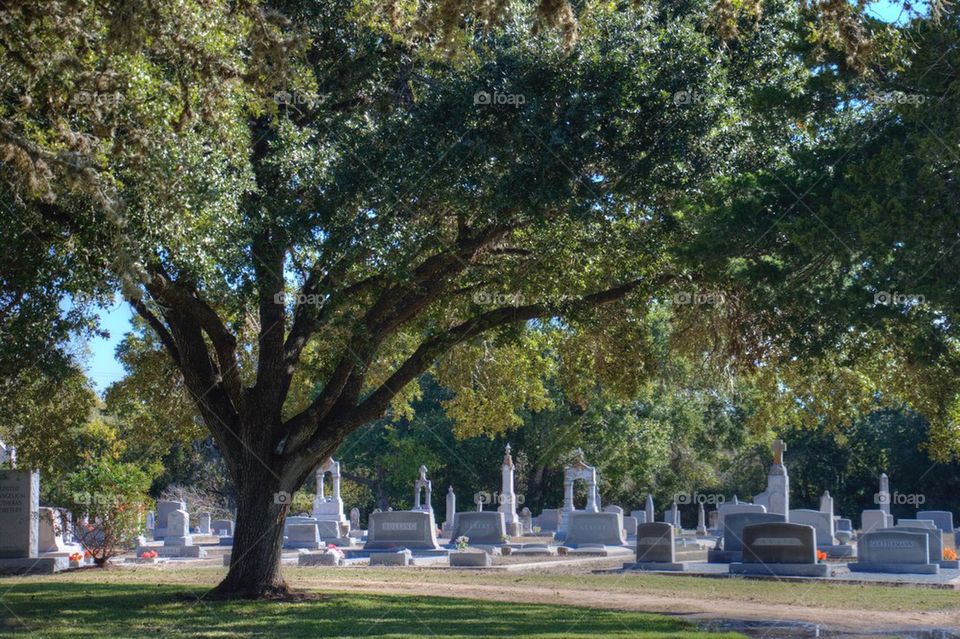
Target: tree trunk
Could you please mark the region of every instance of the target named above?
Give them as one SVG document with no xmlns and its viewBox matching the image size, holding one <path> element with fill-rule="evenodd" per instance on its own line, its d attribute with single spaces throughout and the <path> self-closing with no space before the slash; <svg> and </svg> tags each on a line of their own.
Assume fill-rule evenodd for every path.
<svg viewBox="0 0 960 639">
<path fill-rule="evenodd" d="M 247 460 L 253 462 L 244 468 L 244 481 L 238 488 L 238 503 L 230 567 L 227 575 L 211 594 L 214 598 L 249 598 L 282 597 L 289 594 L 289 590 L 281 574 L 280 567 L 284 523 L 289 507 L 290 494 L 281 491 L 279 479 L 269 470 L 255 460 Z"/>
</svg>

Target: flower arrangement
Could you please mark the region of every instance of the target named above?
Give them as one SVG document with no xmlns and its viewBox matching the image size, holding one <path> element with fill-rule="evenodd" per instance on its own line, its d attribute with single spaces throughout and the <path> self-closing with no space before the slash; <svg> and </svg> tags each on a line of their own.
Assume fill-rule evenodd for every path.
<svg viewBox="0 0 960 639">
<path fill-rule="evenodd" d="M 823 562 L 826 561 L 827 557 L 827 553 L 825 551 L 817 550 L 816 553 L 816 557 L 819 562 Z"/>
<path fill-rule="evenodd" d="M 92 557 L 92 553 L 88 550 L 84 550 L 83 555 L 84 560 L 88 560 Z"/>
<path fill-rule="evenodd" d="M 539 526 L 533 526 L 532 529 L 533 533 L 538 535 L 541 531 L 543 529 Z"/>
<path fill-rule="evenodd" d="M 79 552 L 75 552 L 77 553 L 74 553 L 69 556 L 69 560 L 72 562 L 79 562 L 83 560 L 84 559 L 84 555 Z"/>
<path fill-rule="evenodd" d="M 464 550 L 469 547 L 469 537 L 465 536 L 459 536 L 455 541 L 456 546 L 458 550 Z"/>
<path fill-rule="evenodd" d="M 145 559 L 153 559 L 158 557 L 158 552 L 151 550 L 146 550 L 140 554 L 140 558 Z"/>
<path fill-rule="evenodd" d="M 943 548 L 943 559 L 952 561 L 958 559 L 958 555 L 955 549 L 949 548 Z"/>
</svg>

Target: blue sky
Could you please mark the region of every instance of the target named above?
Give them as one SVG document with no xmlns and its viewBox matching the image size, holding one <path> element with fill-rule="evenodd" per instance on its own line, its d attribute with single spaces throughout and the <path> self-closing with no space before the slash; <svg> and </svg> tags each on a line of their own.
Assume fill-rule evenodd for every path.
<svg viewBox="0 0 960 639">
<path fill-rule="evenodd" d="M 110 308 L 104 309 L 100 312 L 101 327 L 109 332 L 109 337 L 88 340 L 86 345 L 91 354 L 86 363 L 85 370 L 98 392 L 102 394 L 107 387 L 123 375 L 123 369 L 114 356 L 116 346 L 126 333 L 131 330 L 132 312 L 128 304 L 121 302 L 118 295 L 117 300 Z M 870 12 L 879 19 L 893 21 L 902 17 L 900 6 L 886 0 L 872 4 Z"/>
</svg>

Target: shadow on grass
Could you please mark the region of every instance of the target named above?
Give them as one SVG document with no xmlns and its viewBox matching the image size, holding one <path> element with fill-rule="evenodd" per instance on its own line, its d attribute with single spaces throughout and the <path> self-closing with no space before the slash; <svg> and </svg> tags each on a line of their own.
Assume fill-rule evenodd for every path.
<svg viewBox="0 0 960 639">
<path fill-rule="evenodd" d="M 353 637 L 376 636 L 407 637 L 421 636 L 462 637 L 687 637 L 701 639 L 733 635 L 699 633 L 686 621 L 657 615 L 544 605 L 518 604 L 460 599 L 333 593 L 317 601 L 290 603 L 254 602 L 208 602 L 203 599 L 206 590 L 175 585 L 62 583 L 26 582 L 0 591 L 0 629 L 43 637 L 128 637 L 163 636 L 226 637 Z"/>
</svg>

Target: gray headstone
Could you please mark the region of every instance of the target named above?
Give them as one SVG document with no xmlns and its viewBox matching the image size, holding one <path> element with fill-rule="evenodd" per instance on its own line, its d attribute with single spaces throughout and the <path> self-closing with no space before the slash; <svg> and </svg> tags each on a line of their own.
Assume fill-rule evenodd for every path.
<svg viewBox="0 0 960 639">
<path fill-rule="evenodd" d="M 924 534 L 928 537 L 928 545 L 929 561 L 932 563 L 939 563 L 943 558 L 943 547 L 942 534 L 939 530 L 920 525 L 911 525 L 909 520 L 900 520 L 893 529 L 896 530 L 901 529 Z"/>
<path fill-rule="evenodd" d="M 542 532 L 555 532 L 559 530 L 560 523 L 562 516 L 562 512 L 558 509 L 544 509 L 538 517 L 538 521 Z"/>
<path fill-rule="evenodd" d="M 886 528 L 893 526 L 893 516 L 878 509 L 874 510 L 866 510 L 862 511 L 861 520 L 861 532 L 865 533 Z"/>
<path fill-rule="evenodd" d="M 317 521 L 318 533 L 321 540 L 325 542 L 332 542 L 341 537 L 342 529 L 340 523 L 337 521 L 330 520 L 328 521 Z"/>
<path fill-rule="evenodd" d="M 636 518 L 632 516 L 623 517 L 623 527 L 626 535 L 631 537 L 636 535 L 637 531 L 637 528 L 639 524 Z"/>
<path fill-rule="evenodd" d="M 360 530 L 360 512 L 358 508 L 355 507 L 350 510 L 350 530 Z"/>
<path fill-rule="evenodd" d="M 785 516 L 777 513 L 755 512 L 739 512 L 726 515 L 724 519 L 723 542 L 723 550 L 729 552 L 737 552 L 742 551 L 742 537 L 743 529 L 746 525 L 765 523 L 781 523 L 786 521 Z"/>
<path fill-rule="evenodd" d="M 671 524 L 664 522 L 649 523 L 639 524 L 637 528 L 637 563 L 654 562 L 676 563 L 675 547 L 675 529 Z"/>
<path fill-rule="evenodd" d="M 456 513 L 452 540 L 464 536 L 468 537 L 470 545 L 499 545 L 503 543 L 503 539 L 506 535 L 506 530 L 504 513 L 497 511 L 485 511 L 481 512 L 468 512 Z"/>
<path fill-rule="evenodd" d="M 852 520 L 845 518 L 837 518 L 836 521 L 836 530 L 838 531 L 853 532 Z"/>
<path fill-rule="evenodd" d="M 383 549 L 400 548 L 440 550 L 436 540 L 436 530 L 431 511 L 388 511 L 371 514 L 368 527 L 368 537 L 364 549 Z"/>
<path fill-rule="evenodd" d="M 175 510 L 168 515 L 166 532 L 164 536 L 164 546 L 192 546 L 193 542 L 189 530 L 189 514 L 184 510 Z"/>
<path fill-rule="evenodd" d="M 315 550 L 321 547 L 321 541 L 317 521 L 306 523 L 295 523 L 286 525 L 286 538 L 284 542 L 284 547 L 297 549 L 302 548 Z M 324 522 L 329 523 L 337 524 L 335 522 Z"/>
<path fill-rule="evenodd" d="M 154 533 L 153 535 L 155 540 L 162 540 L 167 533 L 168 523 L 168 519 L 171 513 L 178 510 L 186 510 L 186 503 L 182 501 L 156 501 L 156 513 Z"/>
<path fill-rule="evenodd" d="M 590 544 L 617 545 L 622 546 L 626 544 L 622 528 L 622 521 L 619 515 L 615 513 L 575 511 L 570 513 L 569 528 L 565 541 L 565 545 L 574 547 L 579 545 Z"/>
<path fill-rule="evenodd" d="M 63 519 L 59 510 L 51 508 L 42 508 L 39 508 L 38 550 L 42 553 L 61 552 L 67 548 L 63 538 L 63 533 L 65 529 Z"/>
<path fill-rule="evenodd" d="M 228 537 L 233 536 L 234 530 L 234 521 L 227 519 L 215 519 L 211 521 L 211 529 L 214 535 L 215 534 Z"/>
<path fill-rule="evenodd" d="M 858 562 L 880 564 L 929 564 L 928 536 L 921 532 L 894 530 L 889 529 L 864 534 L 860 539 L 858 546 Z"/>
<path fill-rule="evenodd" d="M 206 512 L 200 514 L 198 524 L 198 533 L 207 535 L 211 534 L 211 514 Z"/>
<path fill-rule="evenodd" d="M 745 526 L 742 531 L 743 549 L 742 562 L 747 563 L 816 564 L 816 533 L 813 526 L 794 523 L 776 522 L 754 524 Z"/>
<path fill-rule="evenodd" d="M 930 520 L 934 521 L 938 529 L 944 532 L 954 532 L 953 513 L 950 511 L 943 511 L 929 510 L 927 511 L 918 511 L 916 517 L 919 520 Z"/>
<path fill-rule="evenodd" d="M 833 545 L 834 541 L 834 522 L 832 514 L 827 512 L 804 509 L 796 509 L 789 512 L 789 521 L 792 523 L 803 524 L 813 526 L 816 531 L 817 544 L 820 546 L 826 546 Z"/>
<path fill-rule="evenodd" d="M 630 516 L 636 519 L 638 525 L 645 523 L 649 523 L 646 519 L 646 510 L 635 510 L 630 512 Z"/>
<path fill-rule="evenodd" d="M 722 530 L 725 525 L 725 520 L 727 516 L 742 513 L 763 513 L 767 512 L 766 507 L 760 504 L 741 503 L 737 501 L 720 504 L 717 509 L 718 514 L 717 529 Z"/>
</svg>

